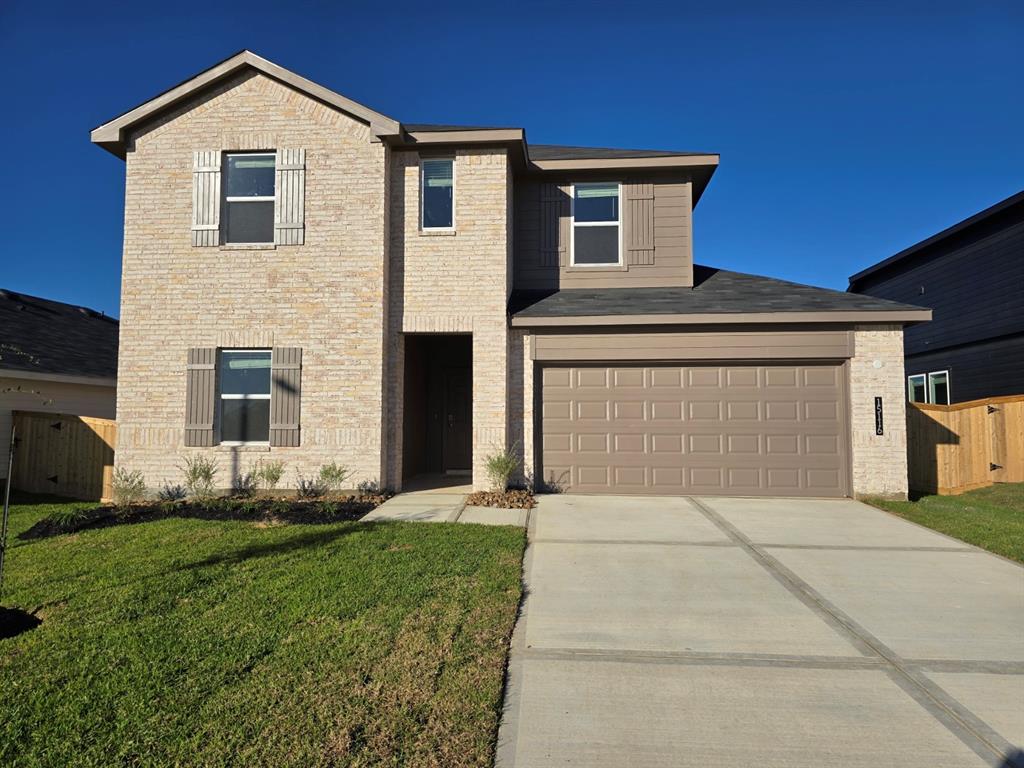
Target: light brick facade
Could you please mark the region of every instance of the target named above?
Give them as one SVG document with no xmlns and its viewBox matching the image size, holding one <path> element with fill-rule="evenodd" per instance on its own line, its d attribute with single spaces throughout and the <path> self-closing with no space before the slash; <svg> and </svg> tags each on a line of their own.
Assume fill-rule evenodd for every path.
<svg viewBox="0 0 1024 768">
<path fill-rule="evenodd" d="M 474 487 L 486 487 L 486 455 L 507 446 L 522 455 L 526 481 L 534 471 L 535 385 L 530 333 L 508 327 L 507 304 L 513 281 L 513 170 L 507 148 L 499 146 L 454 149 L 455 231 L 423 232 L 420 226 L 420 159 L 439 152 L 403 146 L 391 149 L 366 124 L 262 74 L 250 71 L 234 76 L 151 123 L 128 141 L 118 403 L 118 464 L 143 471 L 150 487 L 180 479 L 178 468 L 184 455 L 201 451 L 219 459 L 221 486 L 262 458 L 282 459 L 288 467 L 283 486 L 294 486 L 298 474 L 313 475 L 321 464 L 336 461 L 353 469 L 353 482 L 376 481 L 399 490 L 403 479 L 404 370 L 406 340 L 410 334 L 460 334 L 472 337 L 472 470 Z M 274 347 L 302 348 L 301 435 L 299 447 L 184 448 L 187 349 L 194 347 Z M 305 244 L 300 246 L 191 246 L 193 152 L 270 149 L 305 149 Z M 852 442 L 852 485 L 855 495 L 905 496 L 907 487 L 901 326 L 874 326 L 856 328 L 856 356 L 848 362 Z M 884 398 L 885 435 L 875 435 L 874 396 Z"/>
<path fill-rule="evenodd" d="M 420 155 L 415 152 L 396 152 L 392 155 L 390 189 L 390 227 L 391 237 L 388 368 L 390 440 L 387 484 L 399 488 L 402 479 L 403 369 L 405 333 L 453 333 L 472 334 L 473 400 L 473 484 L 480 489 L 486 487 L 485 456 L 506 446 L 509 425 L 507 421 L 509 334 L 505 311 L 511 282 L 509 233 L 511 229 L 510 172 L 505 149 L 461 150 L 454 153 L 456 194 L 453 232 L 422 232 L 419 214 Z"/>
<path fill-rule="evenodd" d="M 855 355 L 849 362 L 851 437 L 852 447 L 852 483 L 854 496 L 876 496 L 905 499 L 908 491 L 906 409 L 902 326 L 896 325 L 862 326 L 855 327 Z M 882 397 L 883 419 L 883 435 L 877 435 L 875 428 L 875 397 Z"/>
<path fill-rule="evenodd" d="M 202 451 L 218 458 L 221 484 L 227 485 L 234 470 L 243 471 L 270 450 L 250 447 L 183 448 L 186 352 L 189 347 L 295 346 L 303 348 L 301 447 L 272 449 L 287 465 L 285 484 L 293 485 L 297 471 L 310 476 L 322 462 L 337 461 L 351 466 L 358 481 L 381 479 L 386 254 L 385 186 L 388 151 L 364 125 L 260 74 L 234 77 L 215 91 L 185 105 L 135 137 L 127 157 L 118 406 L 117 463 L 143 471 L 150 486 L 180 479 L 176 467 L 185 453 Z M 306 149 L 305 245 L 252 248 L 191 246 L 193 151 L 273 148 L 280 146 Z"/>
</svg>

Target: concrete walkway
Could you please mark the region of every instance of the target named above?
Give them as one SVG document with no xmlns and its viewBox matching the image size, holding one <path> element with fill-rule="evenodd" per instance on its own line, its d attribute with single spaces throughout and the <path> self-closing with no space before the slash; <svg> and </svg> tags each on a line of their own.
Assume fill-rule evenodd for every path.
<svg viewBox="0 0 1024 768">
<path fill-rule="evenodd" d="M 444 522 L 472 523 L 490 525 L 509 525 L 525 527 L 528 519 L 528 510 L 490 508 L 467 506 L 466 501 L 471 488 L 466 487 L 446 487 L 401 493 L 393 497 L 361 519 L 365 521 Z"/>
<path fill-rule="evenodd" d="M 498 768 L 564 766 L 760 766 L 784 768 L 1010 766 L 1016 745 L 1024 744 L 1024 568 L 854 501 L 580 497 L 547 495 L 533 513 L 525 565 L 526 601 L 515 631 L 497 753 Z"/>
</svg>

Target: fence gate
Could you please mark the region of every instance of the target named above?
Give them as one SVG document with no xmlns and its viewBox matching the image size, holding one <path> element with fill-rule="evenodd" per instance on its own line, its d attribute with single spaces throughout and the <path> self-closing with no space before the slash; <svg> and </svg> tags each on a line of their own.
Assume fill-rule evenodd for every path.
<svg viewBox="0 0 1024 768">
<path fill-rule="evenodd" d="M 945 494 L 955 494 L 1001 482 L 1024 482 L 1024 395 L 977 400 L 948 406 L 911 403 L 907 409 L 908 425 L 908 465 L 910 490 L 919 492 Z"/>
<path fill-rule="evenodd" d="M 87 500 L 109 500 L 111 496 L 111 480 L 114 462 L 114 448 L 116 440 L 116 422 L 112 420 L 71 415 L 21 411 L 14 411 L 13 416 L 17 440 L 11 487 L 28 492 L 49 494 Z"/>
</svg>

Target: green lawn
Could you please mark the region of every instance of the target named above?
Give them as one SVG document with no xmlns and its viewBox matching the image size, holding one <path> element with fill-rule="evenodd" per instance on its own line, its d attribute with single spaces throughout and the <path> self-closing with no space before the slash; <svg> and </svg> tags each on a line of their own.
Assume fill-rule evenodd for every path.
<svg viewBox="0 0 1024 768">
<path fill-rule="evenodd" d="M 37 628 L 0 643 L 0 766 L 482 766 L 491 765 L 509 637 L 520 597 L 520 567 L 526 537 L 520 529 L 466 525 L 398 524 L 261 525 L 176 518 L 86 531 L 29 542 L 13 540 L 2 604 L 35 612 L 44 622 Z M 12 508 L 15 535 L 62 505 L 28 504 Z"/>
<path fill-rule="evenodd" d="M 909 502 L 870 500 L 876 505 L 912 521 L 1004 556 L 1024 563 L 1024 484 L 996 484 L 996 485 L 955 496 L 927 496 Z"/>
</svg>

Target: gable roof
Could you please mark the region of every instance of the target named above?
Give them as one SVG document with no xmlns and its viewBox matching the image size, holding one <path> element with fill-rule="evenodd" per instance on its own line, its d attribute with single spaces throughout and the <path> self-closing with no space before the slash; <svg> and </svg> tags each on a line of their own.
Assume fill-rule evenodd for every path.
<svg viewBox="0 0 1024 768">
<path fill-rule="evenodd" d="M 568 289 L 551 292 L 514 291 L 508 307 L 513 326 L 543 326 L 579 324 L 608 325 L 618 324 L 796 322 L 917 322 L 931 319 L 931 310 L 907 304 L 700 265 L 694 265 L 694 287 L 579 289 Z"/>
<path fill-rule="evenodd" d="M 246 68 L 251 68 L 284 83 L 317 100 L 337 108 L 369 124 L 373 132 L 379 136 L 399 135 L 401 128 L 397 121 L 269 61 L 248 50 L 243 50 L 235 54 L 145 102 L 95 128 L 91 133 L 91 140 L 119 157 L 125 157 L 124 142 L 130 129 L 218 82 Z"/>
<path fill-rule="evenodd" d="M 694 167 L 695 204 L 719 162 L 719 155 L 712 153 L 602 148 L 555 145 L 528 145 L 524 129 L 517 127 L 415 123 L 404 124 L 284 68 L 248 50 L 243 50 L 97 127 L 91 133 L 91 140 L 121 158 L 125 158 L 127 138 L 131 130 L 187 99 L 246 68 L 254 69 L 320 101 L 366 122 L 377 136 L 395 146 L 414 146 L 418 144 L 458 144 L 473 143 L 502 144 L 518 148 L 519 157 L 531 171 L 564 171 Z"/>
<path fill-rule="evenodd" d="M 18 372 L 35 376 L 60 376 L 83 377 L 112 380 L 116 378 L 119 324 L 117 320 L 91 309 L 0 289 L 0 372 Z"/>
<path fill-rule="evenodd" d="M 869 276 L 902 262 L 956 235 L 984 222 L 1020 203 L 1024 209 L 1024 190 L 1015 194 L 943 230 L 938 233 L 907 248 L 849 277 L 849 291 L 856 289 L 856 284 Z"/>
</svg>

